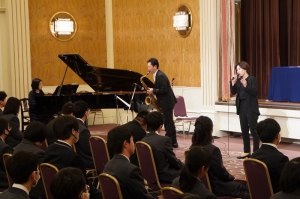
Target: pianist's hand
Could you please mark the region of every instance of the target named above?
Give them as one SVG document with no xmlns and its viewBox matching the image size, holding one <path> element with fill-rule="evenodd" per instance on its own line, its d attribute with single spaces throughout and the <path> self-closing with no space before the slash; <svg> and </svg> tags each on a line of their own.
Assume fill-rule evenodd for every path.
<svg viewBox="0 0 300 199">
<path fill-rule="evenodd" d="M 153 88 L 149 88 L 147 91 L 148 94 L 153 94 Z"/>
</svg>

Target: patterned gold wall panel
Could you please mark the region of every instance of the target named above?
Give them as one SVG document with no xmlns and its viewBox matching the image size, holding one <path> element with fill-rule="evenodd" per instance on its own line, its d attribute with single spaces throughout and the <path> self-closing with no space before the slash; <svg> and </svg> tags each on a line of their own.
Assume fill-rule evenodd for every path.
<svg viewBox="0 0 300 199">
<path fill-rule="evenodd" d="M 114 42 L 114 52 L 115 68 L 129 69 L 146 75 L 147 70 L 147 60 L 151 57 L 156 57 L 160 63 L 160 69 L 166 73 L 170 80 L 175 77 L 174 86 L 191 86 L 200 87 L 200 51 L 199 14 L 199 1 L 197 0 L 146 0 L 113 0 L 113 20 Z M 187 38 L 181 38 L 173 27 L 173 17 L 177 9 L 182 4 L 188 6 L 191 10 L 193 18 L 193 28 L 190 34 Z"/>
<path fill-rule="evenodd" d="M 44 85 L 60 85 L 66 67 L 64 63 L 58 58 L 58 54 L 67 53 L 79 53 L 90 65 L 106 67 L 107 60 L 106 47 L 105 1 L 105 0 L 29 0 L 30 39 L 32 71 L 32 77 L 38 77 L 42 79 Z M 66 11 L 73 15 L 77 23 L 78 27 L 76 35 L 71 40 L 64 42 L 56 40 L 51 34 L 49 28 L 49 22 L 52 15 L 59 11 Z M 75 74 L 69 68 L 64 83 L 85 83 Z"/>
</svg>

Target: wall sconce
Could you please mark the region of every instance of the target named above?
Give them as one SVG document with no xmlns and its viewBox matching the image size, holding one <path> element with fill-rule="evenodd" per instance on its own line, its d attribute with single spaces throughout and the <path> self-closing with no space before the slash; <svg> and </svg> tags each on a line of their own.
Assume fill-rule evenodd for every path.
<svg viewBox="0 0 300 199">
<path fill-rule="evenodd" d="M 177 11 L 173 17 L 173 26 L 179 34 L 182 37 L 186 37 L 190 34 L 192 27 L 192 15 L 190 10 L 187 6 L 183 5 L 180 5 L 177 10 Z"/>
<path fill-rule="evenodd" d="M 76 22 L 74 18 L 71 14 L 67 12 L 62 11 L 56 13 L 51 17 L 49 27 L 50 27 L 50 31 L 52 35 L 53 36 L 57 39 L 61 41 L 67 41 L 74 37 L 75 34 L 77 30 L 77 26 Z"/>
</svg>

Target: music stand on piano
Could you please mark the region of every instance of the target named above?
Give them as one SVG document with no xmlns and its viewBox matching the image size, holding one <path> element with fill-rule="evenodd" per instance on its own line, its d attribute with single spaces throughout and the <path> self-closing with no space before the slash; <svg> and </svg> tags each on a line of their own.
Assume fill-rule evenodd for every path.
<svg viewBox="0 0 300 199">
<path fill-rule="evenodd" d="M 53 94 L 51 95 L 57 96 L 57 95 L 59 91 L 61 86 L 61 89 L 60 94 L 63 95 L 70 95 L 75 94 L 79 86 L 78 84 L 66 84 L 68 85 L 57 86 Z"/>
</svg>

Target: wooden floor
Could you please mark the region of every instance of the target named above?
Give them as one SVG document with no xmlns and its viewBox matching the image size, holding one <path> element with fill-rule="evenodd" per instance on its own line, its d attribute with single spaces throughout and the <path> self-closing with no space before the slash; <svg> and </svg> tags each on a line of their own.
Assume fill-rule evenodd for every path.
<svg viewBox="0 0 300 199">
<path fill-rule="evenodd" d="M 243 146 L 242 137 L 220 137 L 222 138 L 215 139 L 214 142 L 215 145 L 220 148 L 222 154 L 224 165 L 230 173 L 234 175 L 238 179 L 244 179 L 245 177 L 243 167 L 243 160 L 238 160 L 236 157 L 242 154 Z M 295 142 L 293 143 L 281 143 L 278 145 L 278 149 L 287 156 L 291 159 L 295 158 L 300 156 L 300 142 Z M 184 151 L 190 147 L 191 143 L 191 139 L 192 135 L 191 134 L 185 137 L 178 132 L 177 137 L 179 148 L 173 149 L 177 157 L 178 158 L 184 161 Z M 116 124 L 106 124 L 104 125 L 99 125 L 89 126 L 92 135 L 98 135 L 106 139 L 108 131 L 116 126 Z M 164 135 L 164 131 L 160 134 Z"/>
</svg>

